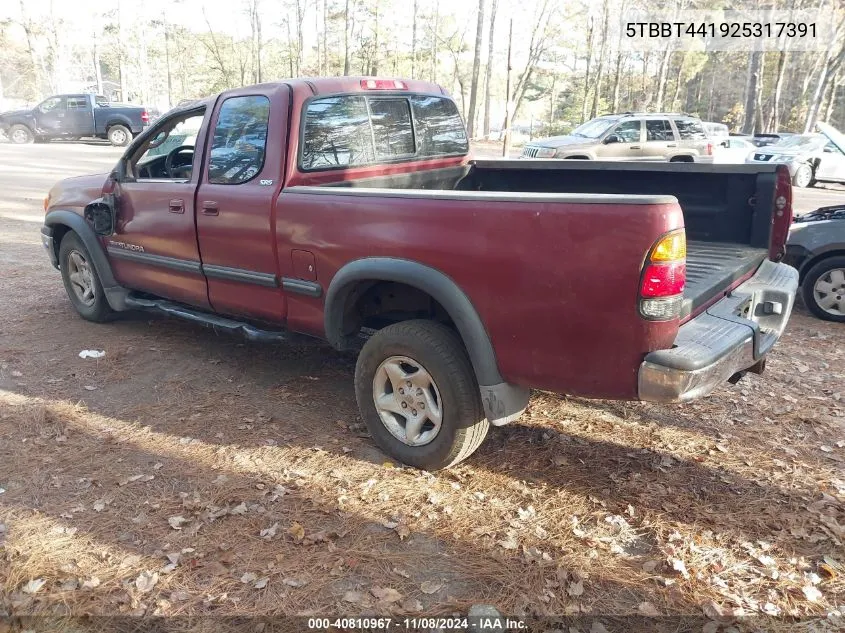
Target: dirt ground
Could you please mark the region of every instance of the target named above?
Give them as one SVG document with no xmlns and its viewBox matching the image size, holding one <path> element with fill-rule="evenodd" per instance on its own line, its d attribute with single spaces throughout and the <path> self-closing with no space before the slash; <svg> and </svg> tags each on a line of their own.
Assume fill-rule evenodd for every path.
<svg viewBox="0 0 845 633">
<path fill-rule="evenodd" d="M 683 628 L 677 619 L 640 621 L 643 630 L 745 630 L 842 630 L 845 607 L 845 349 L 842 326 L 813 319 L 799 305 L 763 376 L 750 376 L 700 402 L 677 406 L 589 401 L 537 392 L 520 423 L 494 430 L 474 457 L 453 470 L 431 474 L 392 464 L 374 447 L 358 417 L 352 383 L 354 360 L 316 342 L 262 347 L 180 321 L 130 314 L 103 326 L 78 319 L 39 243 L 36 221 L 0 216 L 0 627 L 5 614 L 231 616 L 465 613 L 473 604 L 491 604 L 506 614 L 579 616 L 571 631 L 633 630 L 623 616 L 696 616 L 694 628 Z M 105 350 L 102 359 L 80 359 L 85 349 Z"/>
</svg>

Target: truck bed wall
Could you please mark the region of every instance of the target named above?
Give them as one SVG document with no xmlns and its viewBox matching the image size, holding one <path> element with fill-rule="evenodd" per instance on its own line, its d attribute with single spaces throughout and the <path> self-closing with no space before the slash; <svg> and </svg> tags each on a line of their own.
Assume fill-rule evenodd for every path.
<svg viewBox="0 0 845 633">
<path fill-rule="evenodd" d="M 770 166 L 731 166 L 677 163 L 636 163 L 577 161 L 479 160 L 467 165 L 337 182 L 327 186 L 399 189 L 456 190 L 494 192 L 591 193 L 662 195 L 675 195 L 683 211 L 689 241 L 733 243 L 768 249 L 775 170 Z"/>
<path fill-rule="evenodd" d="M 294 187 L 283 190 L 277 202 L 278 243 L 315 252 L 317 280 L 324 289 L 344 264 L 367 257 L 392 257 L 416 261 L 446 274 L 466 293 L 482 320 L 494 346 L 500 372 L 507 382 L 586 396 L 631 399 L 637 396 L 637 370 L 646 352 L 672 346 L 680 322 L 647 322 L 638 315 L 638 291 L 643 257 L 659 234 L 682 225 L 680 207 L 669 197 L 623 201 L 584 196 L 475 194 L 467 192 L 429 193 L 326 187 Z M 323 326 L 317 313 L 309 324 L 303 317 L 297 326 L 319 335 Z"/>
</svg>

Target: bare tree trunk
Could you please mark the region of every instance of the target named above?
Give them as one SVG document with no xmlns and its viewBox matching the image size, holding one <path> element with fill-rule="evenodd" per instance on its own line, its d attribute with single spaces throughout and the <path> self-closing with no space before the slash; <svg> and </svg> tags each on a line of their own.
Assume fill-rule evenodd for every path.
<svg viewBox="0 0 845 633">
<path fill-rule="evenodd" d="M 122 4 L 121 0 L 117 0 L 117 43 L 118 69 L 120 89 L 120 101 L 127 101 L 127 74 L 125 66 L 125 55 L 122 20 Z"/>
<path fill-rule="evenodd" d="M 323 53 L 324 66 L 326 75 L 331 74 L 329 61 L 328 48 L 328 6 L 327 8 L 328 0 L 323 0 L 323 31 L 322 35 Z"/>
<path fill-rule="evenodd" d="M 513 115 L 511 111 L 512 107 L 511 86 L 512 60 L 512 47 L 513 21 L 511 17 L 509 29 L 508 50 L 507 59 L 506 82 L 506 106 L 505 119 L 503 127 L 503 157 L 507 159 L 510 149 L 510 123 Z"/>
<path fill-rule="evenodd" d="M 350 0 L 346 0 L 345 5 L 345 11 L 344 18 L 345 22 L 344 37 L 344 67 L 343 72 L 344 76 L 348 76 L 350 73 L 349 29 L 350 23 L 350 15 L 349 10 Z"/>
<path fill-rule="evenodd" d="M 476 118 L 476 109 L 478 94 L 478 88 L 481 58 L 481 52 L 483 37 L 484 18 L 485 8 L 485 0 L 479 0 L 475 43 L 470 92 L 468 122 L 468 133 L 470 138 L 475 138 Z"/>
<path fill-rule="evenodd" d="M 757 104 L 761 83 L 761 65 L 762 51 L 758 50 L 754 50 L 750 55 L 750 60 L 748 78 L 745 94 L 744 119 L 742 131 L 747 134 L 754 134 L 757 130 Z"/>
<path fill-rule="evenodd" d="M 490 132 L 490 110 L 492 69 L 493 65 L 495 23 L 498 0 L 492 0 L 490 23 L 488 38 L 488 49 L 487 62 L 485 72 L 485 103 L 483 125 L 483 131 L 485 138 L 489 136 Z"/>
<path fill-rule="evenodd" d="M 94 22 L 92 36 L 92 58 L 95 80 L 97 88 L 97 94 L 100 95 L 104 94 L 103 87 L 103 81 L 100 55 L 99 30 L 95 20 Z"/>
<path fill-rule="evenodd" d="M 533 73 L 540 58 L 545 51 L 548 34 L 548 24 L 550 0 L 544 0 L 533 28 L 529 44 L 529 53 L 524 70 L 517 82 L 514 92 L 515 97 L 512 112 L 510 112 L 511 122 L 518 112 L 530 82 Z"/>
<path fill-rule="evenodd" d="M 169 24 L 167 18 L 166 9 L 163 13 L 163 19 L 165 46 L 165 56 L 167 80 L 167 94 L 168 108 L 172 107 L 173 102 L 172 95 L 172 79 L 170 59 L 170 33 Z"/>
<path fill-rule="evenodd" d="M 804 129 L 805 133 L 811 132 L 817 121 L 822 102 L 822 98 L 832 77 L 835 75 L 839 67 L 845 58 L 845 44 L 843 44 L 841 49 L 835 54 L 829 47 L 826 60 L 823 65 L 807 116 Z"/>
<path fill-rule="evenodd" d="M 303 24 L 307 0 L 296 0 L 296 18 L 297 22 L 296 27 L 297 44 L 295 62 L 295 70 L 297 77 L 301 71 L 301 66 L 303 59 L 303 50 L 304 46 L 303 41 Z"/>
<path fill-rule="evenodd" d="M 828 123 L 831 121 L 837 94 L 845 76 L 840 67 L 839 71 L 831 83 L 831 87 L 828 94 L 827 106 L 824 110 L 823 120 Z"/>
<path fill-rule="evenodd" d="M 609 11 L 608 0 L 604 0 L 603 7 L 603 16 L 601 41 L 596 74 L 595 88 L 594 92 L 590 118 L 594 118 L 597 116 L 600 97 L 601 95 L 601 87 L 603 76 L 605 51 L 606 51 Z"/>
<path fill-rule="evenodd" d="M 379 57 L 380 15 L 379 16 L 380 11 L 379 0 L 374 0 L 375 21 L 374 32 L 374 48 L 373 57 L 371 61 L 371 69 L 370 74 L 374 76 L 378 75 L 379 71 Z"/>
<path fill-rule="evenodd" d="M 39 62 L 33 44 L 33 34 L 30 21 L 26 13 L 24 0 L 20 0 L 21 21 L 21 25 L 24 30 L 26 38 L 28 52 L 30 59 L 34 91 L 36 98 L 40 97 L 41 89 L 41 78 L 39 70 Z"/>
<path fill-rule="evenodd" d="M 780 121 L 780 103 L 782 94 L 784 78 L 787 64 L 787 53 L 785 49 L 779 52 L 776 70 L 776 76 L 774 88 L 774 92 L 772 110 L 769 127 L 771 132 L 778 132 Z"/>
<path fill-rule="evenodd" d="M 626 0 L 622 0 L 619 9 L 619 16 L 618 27 L 619 31 L 616 46 L 617 53 L 612 94 L 611 112 L 618 112 L 619 100 L 620 81 L 623 55 L 622 54 L 623 28 L 624 18 L 626 7 Z"/>
<path fill-rule="evenodd" d="M 658 73 L 658 81 L 655 105 L 655 110 L 659 112 L 663 110 L 663 105 L 665 94 L 669 68 L 671 61 L 672 52 L 669 43 L 661 55 Z"/>
<path fill-rule="evenodd" d="M 438 50 L 437 46 L 439 25 L 439 0 L 436 0 L 435 5 L 435 10 L 433 20 L 432 45 L 431 54 L 431 74 L 430 81 L 437 84 L 437 79 L 438 63 L 437 58 Z"/>
<path fill-rule="evenodd" d="M 418 1 L 419 0 L 413 0 L 412 34 L 411 66 L 411 78 L 416 78 L 416 56 L 417 34 Z"/>
<path fill-rule="evenodd" d="M 679 63 L 675 86 L 672 99 L 670 106 L 671 110 L 675 111 L 679 109 L 677 103 L 679 99 L 682 75 L 687 56 L 686 52 L 682 52 Z"/>
<path fill-rule="evenodd" d="M 594 31 L 594 20 L 592 16 L 588 16 L 588 22 L 589 26 L 588 30 L 587 45 L 587 53 L 585 74 L 583 94 L 582 105 L 582 112 L 581 121 L 582 123 L 587 120 L 587 109 L 590 80 L 590 76 L 592 60 L 592 50 Z"/>
</svg>

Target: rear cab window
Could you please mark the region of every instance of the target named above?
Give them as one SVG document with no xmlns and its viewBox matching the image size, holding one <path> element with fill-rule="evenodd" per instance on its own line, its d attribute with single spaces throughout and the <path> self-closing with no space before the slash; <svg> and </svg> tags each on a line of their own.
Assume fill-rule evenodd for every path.
<svg viewBox="0 0 845 633">
<path fill-rule="evenodd" d="M 437 157 L 460 156 L 467 154 L 469 147 L 462 119 L 453 101 L 445 97 L 422 95 L 362 95 L 357 94 L 313 98 L 305 107 L 300 159 L 300 168 L 305 172 L 368 165 L 377 163 L 410 161 Z"/>
</svg>

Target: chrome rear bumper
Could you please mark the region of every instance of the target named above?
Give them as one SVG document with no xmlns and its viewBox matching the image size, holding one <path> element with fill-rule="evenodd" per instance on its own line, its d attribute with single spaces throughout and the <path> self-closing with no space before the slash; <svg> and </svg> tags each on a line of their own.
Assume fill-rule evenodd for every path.
<svg viewBox="0 0 845 633">
<path fill-rule="evenodd" d="M 641 400 L 660 402 L 683 402 L 707 395 L 723 382 L 738 374 L 756 366 L 762 367 L 762 361 L 782 334 L 792 309 L 798 285 L 798 272 L 790 266 L 766 260 L 752 277 L 694 319 L 681 326 L 673 348 L 649 353 L 640 366 L 638 380 L 638 395 Z"/>
</svg>

